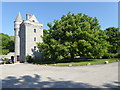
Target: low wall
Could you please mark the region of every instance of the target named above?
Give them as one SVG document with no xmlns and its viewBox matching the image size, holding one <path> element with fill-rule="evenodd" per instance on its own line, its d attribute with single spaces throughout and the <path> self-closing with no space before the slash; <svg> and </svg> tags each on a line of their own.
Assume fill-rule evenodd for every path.
<svg viewBox="0 0 120 90">
<path fill-rule="evenodd" d="M 11 56 L 14 56 L 15 53 L 13 52 L 11 52 L 6 55 L 0 55 L 0 58 L 6 58 L 11 59 Z"/>
</svg>

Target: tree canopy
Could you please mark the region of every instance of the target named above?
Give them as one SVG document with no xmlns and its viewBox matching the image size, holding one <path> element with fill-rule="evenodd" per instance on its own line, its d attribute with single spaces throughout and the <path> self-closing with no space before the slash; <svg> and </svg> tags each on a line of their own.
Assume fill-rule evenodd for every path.
<svg viewBox="0 0 120 90">
<path fill-rule="evenodd" d="M 110 42 L 111 46 L 109 49 L 109 52 L 112 53 L 117 53 L 119 48 L 120 48 L 120 33 L 118 28 L 112 27 L 108 27 L 110 28 L 105 29 L 107 36 L 108 36 L 107 41 Z"/>
<path fill-rule="evenodd" d="M 108 47 L 111 45 L 106 40 L 108 37 L 104 31 L 100 30 L 100 27 L 98 19 L 95 17 L 91 17 L 87 15 L 80 13 L 79 13 L 76 15 L 72 13 L 73 14 L 69 13 L 67 15 L 63 15 L 60 20 L 54 20 L 53 25 L 52 23 L 48 23 L 49 28 L 48 30 L 44 30 L 43 41 L 43 43 L 38 43 L 38 47 L 40 52 L 43 54 L 44 58 L 48 59 L 49 58 L 56 60 L 59 60 L 68 58 L 72 60 L 78 56 L 86 58 L 102 58 L 107 52 L 108 54 Z"/>
<path fill-rule="evenodd" d="M 0 52 L 0 54 L 6 54 L 10 52 L 14 52 L 14 41 L 9 38 L 11 37 L 6 34 L 2 33 L 0 33 L 0 39 L 1 43 L 0 44 L 0 50 L 1 48 L 2 52 Z"/>
</svg>

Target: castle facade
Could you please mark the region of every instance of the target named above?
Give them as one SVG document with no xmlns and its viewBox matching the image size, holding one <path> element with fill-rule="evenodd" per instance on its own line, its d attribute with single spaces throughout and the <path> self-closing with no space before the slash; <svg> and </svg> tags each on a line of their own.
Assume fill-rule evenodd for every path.
<svg viewBox="0 0 120 90">
<path fill-rule="evenodd" d="M 38 51 L 37 44 L 35 43 L 43 42 L 41 36 L 43 36 L 43 24 L 39 23 L 40 22 L 36 19 L 35 15 L 32 15 L 28 13 L 27 15 L 26 13 L 26 20 L 23 20 L 21 15 L 19 12 L 14 22 L 14 33 L 15 37 L 14 35 L 15 43 L 15 56 L 14 54 L 15 61 L 25 62 L 26 59 L 24 58 L 28 55 L 32 56 L 33 57 L 39 57 L 40 55 L 40 53 Z"/>
</svg>

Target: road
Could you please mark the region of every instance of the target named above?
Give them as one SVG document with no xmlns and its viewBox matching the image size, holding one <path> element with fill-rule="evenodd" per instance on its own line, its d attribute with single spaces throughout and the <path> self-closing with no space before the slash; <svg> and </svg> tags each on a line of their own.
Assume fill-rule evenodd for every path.
<svg viewBox="0 0 120 90">
<path fill-rule="evenodd" d="M 0 65 L 0 68 L 2 68 L 2 87 L 5 88 L 118 88 L 118 62 L 113 63 L 101 65 L 97 65 L 81 66 L 68 67 L 48 66 L 40 65 L 26 64 L 20 63 L 5 65 Z"/>
</svg>

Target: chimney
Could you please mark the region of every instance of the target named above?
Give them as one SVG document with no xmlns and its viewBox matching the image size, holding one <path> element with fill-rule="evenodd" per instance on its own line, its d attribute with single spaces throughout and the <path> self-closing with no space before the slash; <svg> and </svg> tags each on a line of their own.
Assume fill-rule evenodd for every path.
<svg viewBox="0 0 120 90">
<path fill-rule="evenodd" d="M 26 20 L 30 19 L 32 16 L 29 12 L 27 15 L 26 13 Z"/>
</svg>

